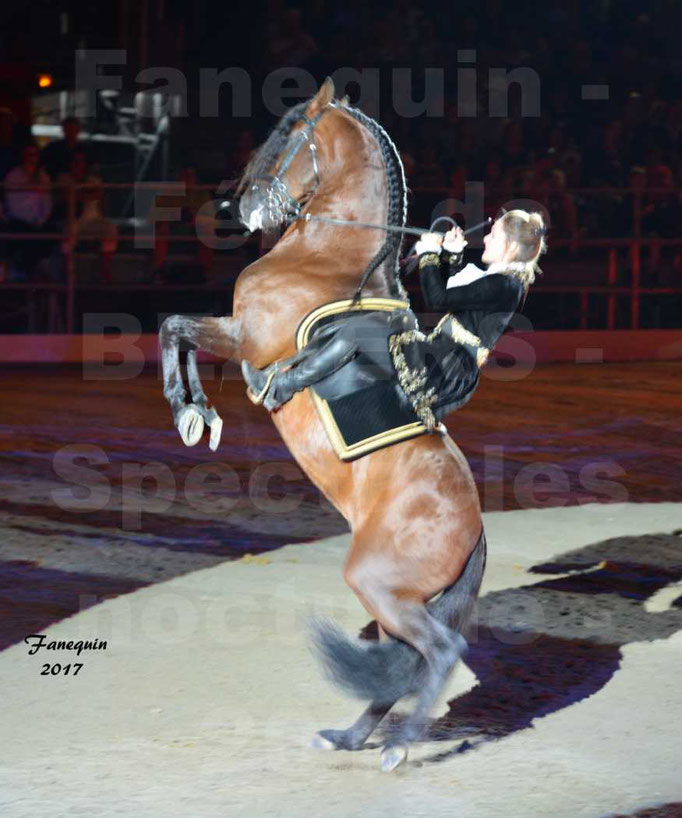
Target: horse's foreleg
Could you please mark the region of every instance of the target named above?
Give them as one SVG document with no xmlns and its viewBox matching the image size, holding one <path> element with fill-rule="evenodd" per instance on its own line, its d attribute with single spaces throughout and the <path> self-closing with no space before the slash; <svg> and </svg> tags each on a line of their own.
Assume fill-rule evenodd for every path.
<svg viewBox="0 0 682 818">
<path fill-rule="evenodd" d="M 220 442 L 222 432 L 223 422 L 214 407 L 210 407 L 208 398 L 203 388 L 200 378 L 197 361 L 197 351 L 195 347 L 187 351 L 186 363 L 188 384 L 190 388 L 192 403 L 182 409 L 178 421 L 178 429 L 185 444 L 191 447 L 201 439 L 205 423 L 209 426 L 210 430 L 209 446 L 212 451 L 216 451 Z"/>
<path fill-rule="evenodd" d="M 196 355 L 197 349 L 203 349 L 226 359 L 238 360 L 240 356 L 239 322 L 235 317 L 213 318 L 195 318 L 187 316 L 171 316 L 163 322 L 159 333 L 164 381 L 164 395 L 171 405 L 174 421 L 185 444 L 189 446 L 195 445 L 201 438 L 205 422 L 211 427 L 210 447 L 213 451 L 217 448 L 223 423 L 214 408 L 210 408 L 199 377 Z M 182 343 L 189 345 L 187 360 L 187 374 L 192 400 L 191 404 L 186 404 L 187 395 L 181 372 L 179 354 Z"/>
</svg>

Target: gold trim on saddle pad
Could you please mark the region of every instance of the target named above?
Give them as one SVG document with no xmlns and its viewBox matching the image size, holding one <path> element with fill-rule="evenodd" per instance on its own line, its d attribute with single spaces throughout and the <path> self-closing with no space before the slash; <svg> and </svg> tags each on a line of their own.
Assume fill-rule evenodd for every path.
<svg viewBox="0 0 682 818">
<path fill-rule="evenodd" d="M 345 462 L 384 447 L 425 433 L 429 431 L 422 422 L 418 421 L 389 430 L 349 445 L 343 437 L 327 401 L 320 397 L 312 387 L 310 393 L 328 437 L 338 457 Z M 367 311 L 409 309 L 409 301 L 378 297 L 368 297 L 354 303 L 352 299 L 330 302 L 315 309 L 304 318 L 298 328 L 296 335 L 296 345 L 299 350 L 308 343 L 311 330 L 318 321 L 329 316 L 356 311 Z"/>
</svg>

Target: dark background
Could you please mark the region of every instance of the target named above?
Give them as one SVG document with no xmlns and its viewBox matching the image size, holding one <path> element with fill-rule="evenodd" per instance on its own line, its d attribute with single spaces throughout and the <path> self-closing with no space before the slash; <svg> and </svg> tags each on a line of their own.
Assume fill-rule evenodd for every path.
<svg viewBox="0 0 682 818">
<path fill-rule="evenodd" d="M 12 109 L 17 117 L 11 144 L 2 156 L 5 169 L 28 140 L 32 97 L 36 98 L 36 77 L 42 70 L 54 77 L 51 92 L 73 89 L 75 49 L 124 48 L 128 65 L 110 71 L 125 78 L 121 99 L 151 87 L 134 80 L 141 67 L 166 66 L 181 70 L 188 84 L 188 116 L 172 119 L 162 159 L 148 166 L 143 179 L 177 179 L 190 166 L 201 184 L 236 178 L 250 155 L 276 121 L 262 101 L 262 81 L 274 68 L 302 66 L 319 81 L 342 66 L 379 72 L 379 98 L 361 99 L 358 85 L 338 88 L 380 121 L 401 150 L 410 189 L 410 223 L 428 225 L 435 205 L 447 197 L 463 200 L 467 182 L 484 182 L 486 212 L 493 216 L 503 202 L 521 198 L 541 203 L 551 218 L 550 251 L 542 283 L 557 290 L 531 299 L 525 311 L 536 328 L 672 327 L 679 326 L 682 253 L 680 239 L 682 166 L 682 58 L 679 46 L 682 5 L 674 1 L 529 2 L 373 2 L 314 0 L 298 2 L 127 1 L 104 4 L 44 2 L 5 5 L 1 12 L 0 104 Z M 199 116 L 199 75 L 201 68 L 224 68 L 241 65 L 253 81 L 250 116 L 235 116 L 229 84 L 221 92 L 220 117 Z M 532 68 L 540 77 L 541 116 L 523 116 L 519 88 L 510 88 L 507 116 L 489 116 L 487 76 L 489 67 L 511 71 L 517 67 Z M 425 68 L 442 68 L 446 79 L 443 116 L 399 116 L 392 101 L 393 69 L 411 69 L 414 100 L 423 98 Z M 478 115 L 459 116 L 458 50 L 476 51 Z M 93 158 L 104 183 L 140 181 L 134 161 L 100 145 Z M 608 284 L 625 288 L 617 294 L 614 320 L 607 319 L 607 298 L 575 288 L 606 286 L 607 242 L 617 249 L 616 272 Z M 652 291 L 639 294 L 639 317 L 632 315 L 632 249 L 628 244 L 633 238 L 644 241 L 636 250 L 641 262 L 636 285 Z M 145 327 L 153 329 L 157 313 L 175 309 L 175 300 L 153 298 L 139 309 Z M 223 268 L 228 284 L 258 251 L 250 246 Z M 83 134 L 110 133 L 117 125 L 100 116 L 82 122 Z M 192 309 L 224 310 L 230 307 L 227 299 L 189 298 Z M 127 217 L 121 194 L 109 193 L 106 207 L 111 218 Z M 584 99 L 584 86 L 607 86 L 608 99 Z M 80 311 L 96 309 L 102 297 L 80 293 Z M 145 281 L 153 281 L 153 260 L 144 259 Z"/>
</svg>

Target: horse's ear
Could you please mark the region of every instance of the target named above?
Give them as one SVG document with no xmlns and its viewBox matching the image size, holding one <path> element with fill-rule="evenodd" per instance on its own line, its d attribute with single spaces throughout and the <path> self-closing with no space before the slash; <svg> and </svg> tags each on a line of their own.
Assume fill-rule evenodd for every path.
<svg viewBox="0 0 682 818">
<path fill-rule="evenodd" d="M 307 114 L 309 118 L 313 118 L 323 110 L 334 98 L 334 84 L 331 78 L 327 76 L 316 95 L 311 101 L 307 110 Z"/>
</svg>

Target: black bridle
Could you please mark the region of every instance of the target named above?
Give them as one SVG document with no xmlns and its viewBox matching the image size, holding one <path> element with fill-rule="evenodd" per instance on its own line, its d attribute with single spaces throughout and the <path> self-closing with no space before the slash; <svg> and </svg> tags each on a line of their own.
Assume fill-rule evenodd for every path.
<svg viewBox="0 0 682 818">
<path fill-rule="evenodd" d="M 336 102 L 331 102 L 311 119 L 304 112 L 297 118 L 306 124 L 286 154 L 276 174 L 261 174 L 254 178 L 250 190 L 254 192 L 259 189 L 258 183 L 262 181 L 266 183 L 267 204 L 271 213 L 281 212 L 289 223 L 299 220 L 308 222 L 313 221 L 333 224 L 341 226 L 380 230 L 389 233 L 397 233 L 419 235 L 435 231 L 428 229 L 385 224 L 376 224 L 314 215 L 310 213 L 302 214 L 302 210 L 320 185 L 320 178 L 315 137 L 315 129 L 321 118 L 329 107 L 336 108 Z M 315 184 L 311 191 L 304 192 L 300 198 L 293 197 L 284 178 L 295 157 L 306 144 L 310 149 L 315 180 Z M 487 220 L 467 230 L 466 234 L 473 232 L 490 223 L 491 219 Z M 366 271 L 362 282 L 355 295 L 354 300 L 359 298 L 368 276 Z"/>
<path fill-rule="evenodd" d="M 259 180 L 267 183 L 267 194 L 274 210 L 281 209 L 290 221 L 300 220 L 308 222 L 313 221 L 322 222 L 342 226 L 358 227 L 419 236 L 433 231 L 433 225 L 429 228 L 420 228 L 405 226 L 359 222 L 359 221 L 316 216 L 312 214 L 301 214 L 303 207 L 319 186 L 320 178 L 314 129 L 328 108 L 324 108 L 312 120 L 304 112 L 298 119 L 306 124 L 289 150 L 275 175 L 269 174 L 262 174 L 254 178 L 251 190 L 256 192 Z M 284 178 L 293 160 L 306 143 L 310 149 L 315 179 L 315 187 L 300 199 L 295 198 L 290 192 Z M 464 232 L 468 234 L 489 224 L 492 220 L 488 219 Z M 327 107 L 337 107 L 334 102 L 330 102 Z M 437 221 L 447 217 L 440 217 Z"/>
<path fill-rule="evenodd" d="M 312 120 L 304 112 L 299 119 L 304 122 L 306 127 L 302 129 L 286 155 L 275 175 L 265 174 L 256 177 L 251 187 L 252 192 L 258 190 L 258 181 L 265 181 L 268 185 L 267 190 L 268 202 L 274 212 L 280 210 L 285 213 L 288 218 L 295 219 L 299 218 L 305 199 L 298 199 L 292 196 L 285 181 L 284 177 L 297 154 L 307 144 L 310 149 L 315 179 L 315 185 L 310 195 L 314 193 L 320 183 L 319 169 L 315 139 L 315 128 L 327 109 L 323 108 Z"/>
</svg>

